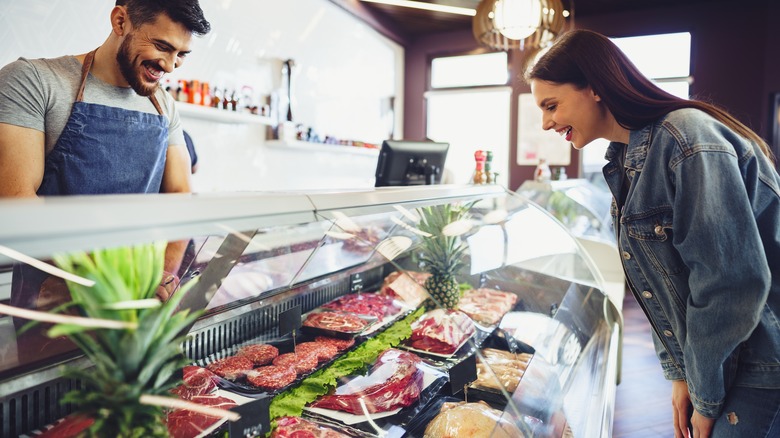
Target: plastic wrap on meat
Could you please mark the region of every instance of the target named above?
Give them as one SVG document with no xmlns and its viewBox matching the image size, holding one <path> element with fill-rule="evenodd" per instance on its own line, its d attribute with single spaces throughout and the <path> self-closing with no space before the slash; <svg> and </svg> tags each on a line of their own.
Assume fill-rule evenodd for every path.
<svg viewBox="0 0 780 438">
<path fill-rule="evenodd" d="M 357 316 L 345 313 L 337 312 L 319 312 L 309 314 L 303 323 L 303 326 L 332 331 L 346 333 L 359 333 L 368 325 L 366 321 Z"/>
<path fill-rule="evenodd" d="M 186 366 L 183 370 L 183 383 L 170 391 L 184 400 L 191 400 L 194 396 L 205 395 L 213 391 L 217 385 L 218 376 L 214 373 L 204 368 L 196 366 Z"/>
<path fill-rule="evenodd" d="M 424 314 L 412 324 L 412 334 L 408 344 L 413 348 L 440 354 L 453 354 L 461 344 L 475 333 L 476 329 L 472 320 L 465 314 L 459 311 L 440 309 L 435 309 Z"/>
<path fill-rule="evenodd" d="M 280 366 L 270 365 L 255 369 L 247 373 L 246 377 L 248 382 L 257 387 L 268 390 L 279 390 L 294 382 L 297 378 L 297 374 L 294 368 L 285 366 Z"/>
<path fill-rule="evenodd" d="M 423 438 L 450 438 L 454 437 L 485 438 L 521 438 L 525 436 L 514 424 L 502 418 L 502 412 L 492 408 L 484 402 L 472 403 L 461 402 L 457 403 L 443 403 L 440 412 L 427 426 Z"/>
<path fill-rule="evenodd" d="M 386 295 L 370 293 L 362 293 L 358 294 L 350 294 L 337 298 L 321 307 L 331 309 L 363 315 L 373 316 L 381 320 L 386 316 L 396 314 L 400 311 L 400 307 L 396 306 L 392 297 Z"/>
<path fill-rule="evenodd" d="M 475 321 L 487 325 L 494 325 L 498 323 L 504 315 L 512 309 L 517 301 L 517 297 L 515 294 L 487 288 L 481 288 L 479 289 L 472 289 L 464 293 L 458 305 L 457 309 L 462 311 L 471 317 Z"/>
<path fill-rule="evenodd" d="M 379 293 L 391 296 L 399 299 L 409 305 L 416 306 L 423 302 L 427 297 L 427 291 L 423 286 L 426 280 L 431 274 L 427 273 L 408 271 L 403 272 L 395 271 L 387 276 L 384 280 Z"/>
<path fill-rule="evenodd" d="M 298 417 L 281 417 L 276 420 L 277 426 L 269 438 L 350 438 L 350 436 L 341 433 L 327 427 L 318 425 L 311 421 Z"/>
<path fill-rule="evenodd" d="M 317 356 L 313 354 L 285 353 L 277 357 L 273 362 L 274 366 L 279 366 L 293 368 L 297 374 L 304 374 L 314 370 L 318 363 Z"/>
<path fill-rule="evenodd" d="M 385 412 L 411 405 L 417 401 L 423 388 L 423 371 L 416 367 L 422 360 L 412 353 L 394 349 L 389 349 L 380 355 L 367 376 L 358 377 L 336 389 L 335 393 L 322 397 L 309 406 L 342 411 L 362 416 L 363 412 L 359 399 L 363 400 L 369 413 Z"/>
<path fill-rule="evenodd" d="M 206 415 L 183 409 L 176 409 L 167 414 L 166 421 L 167 427 L 170 434 L 173 438 L 189 438 L 196 437 L 216 423 L 220 418 Z M 194 396 L 190 401 L 207 406 L 228 410 L 236 406 L 236 403 L 227 398 L 214 395 Z"/>
<path fill-rule="evenodd" d="M 477 379 L 470 385 L 474 388 L 499 392 L 502 387 L 507 391 L 511 393 L 515 391 L 533 355 L 526 353 L 514 353 L 490 348 L 486 348 L 481 351 L 483 357 L 478 359 L 477 370 Z"/>
</svg>

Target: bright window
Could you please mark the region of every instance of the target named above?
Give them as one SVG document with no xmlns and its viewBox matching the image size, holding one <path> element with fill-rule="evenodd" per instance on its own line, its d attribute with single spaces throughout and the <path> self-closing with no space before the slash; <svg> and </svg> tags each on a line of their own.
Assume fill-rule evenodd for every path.
<svg viewBox="0 0 780 438">
<path fill-rule="evenodd" d="M 496 52 L 486 54 L 443 57 L 433 59 L 431 69 L 431 88 L 441 88 L 466 87 L 492 85 L 506 85 L 508 80 L 507 52 Z"/>
<path fill-rule="evenodd" d="M 475 160 L 474 155 L 477 150 L 491 150 L 493 155 L 491 172 L 498 172 L 497 183 L 508 186 L 509 160 L 510 104 L 511 88 L 506 86 L 464 90 L 432 91 L 425 94 L 427 105 L 427 136 L 432 140 L 450 143 L 445 165 L 445 183 L 466 184 L 470 182 L 475 168 Z"/>
<path fill-rule="evenodd" d="M 672 94 L 682 98 L 689 98 L 689 86 L 692 81 L 690 74 L 691 42 L 691 34 L 687 32 L 619 38 L 612 38 L 613 42 L 620 48 L 645 76 L 652 80 L 659 87 Z M 584 176 L 592 180 L 600 177 L 602 168 L 606 162 L 604 156 L 609 142 L 600 138 L 586 146 L 582 151 L 582 167 Z"/>
</svg>

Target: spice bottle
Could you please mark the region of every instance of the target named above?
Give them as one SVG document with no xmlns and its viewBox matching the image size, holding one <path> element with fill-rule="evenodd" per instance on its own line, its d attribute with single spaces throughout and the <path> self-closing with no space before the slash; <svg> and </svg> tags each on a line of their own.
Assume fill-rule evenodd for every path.
<svg viewBox="0 0 780 438">
<path fill-rule="evenodd" d="M 486 154 L 483 150 L 478 150 L 474 153 L 476 165 L 475 172 L 473 178 L 473 184 L 484 184 L 486 181 L 486 177 L 484 169 L 486 158 Z"/>
<path fill-rule="evenodd" d="M 541 158 L 536 168 L 534 176 L 535 181 L 540 182 L 549 182 L 551 179 L 552 173 L 551 175 L 551 170 L 545 159 Z"/>
<path fill-rule="evenodd" d="M 492 166 L 493 152 L 488 150 L 486 153 L 486 158 L 484 168 L 485 178 L 486 184 L 491 184 L 495 182 L 494 175 L 492 171 Z"/>
</svg>

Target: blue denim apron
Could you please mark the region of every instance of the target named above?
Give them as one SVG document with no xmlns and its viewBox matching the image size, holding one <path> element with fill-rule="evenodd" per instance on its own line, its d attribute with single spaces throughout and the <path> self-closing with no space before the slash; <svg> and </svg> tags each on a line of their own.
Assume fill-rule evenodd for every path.
<svg viewBox="0 0 780 438">
<path fill-rule="evenodd" d="M 141 193 L 160 193 L 168 140 L 168 121 L 154 95 L 148 96 L 159 114 L 154 114 L 83 102 L 84 90 L 96 50 L 86 55 L 83 65 L 80 86 L 69 119 L 53 149 L 46 158 L 43 180 L 37 192 L 39 196 Z M 48 307 L 47 290 L 39 295 L 41 286 L 48 275 L 29 266 L 16 264 L 14 269 L 11 301 L 12 305 L 28 308 Z"/>
</svg>

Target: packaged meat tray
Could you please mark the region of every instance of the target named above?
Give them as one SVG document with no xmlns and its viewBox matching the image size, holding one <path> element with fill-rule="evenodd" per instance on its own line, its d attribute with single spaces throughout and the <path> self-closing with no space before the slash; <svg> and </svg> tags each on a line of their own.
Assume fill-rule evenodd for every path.
<svg viewBox="0 0 780 438">
<path fill-rule="evenodd" d="M 401 307 L 396 304 L 394 299 L 388 295 L 373 293 L 356 293 L 342 296 L 320 307 L 343 312 L 348 312 L 375 318 L 381 320 L 388 316 L 396 315 L 402 311 Z"/>
<path fill-rule="evenodd" d="M 422 363 L 421 359 L 413 353 L 396 349 L 389 349 L 380 355 L 366 376 L 355 376 L 339 386 L 330 394 L 321 397 L 304 409 L 307 412 L 333 419 L 348 425 L 367 422 L 366 414 L 374 420 L 398 414 L 403 409 L 417 404 L 426 388 L 433 385 L 438 389 L 433 383 L 444 379 L 443 373 Z"/>
<path fill-rule="evenodd" d="M 487 326 L 494 326 L 498 324 L 503 316 L 513 308 L 517 301 L 517 295 L 512 293 L 488 288 L 480 288 L 466 291 L 458 304 L 457 309 L 465 313 L 477 323 Z"/>
<path fill-rule="evenodd" d="M 360 431 L 330 424 L 326 424 L 321 421 L 307 418 L 297 417 L 282 417 L 275 420 L 277 425 L 269 438 L 354 438 L 371 436 Z"/>
<path fill-rule="evenodd" d="M 466 437 L 473 438 L 518 438 L 527 436 L 511 421 L 505 418 L 503 412 L 493 408 L 482 402 L 471 403 L 460 401 L 458 402 L 445 402 L 441 404 L 437 415 L 426 425 L 422 438 L 431 438 Z"/>
<path fill-rule="evenodd" d="M 299 343 L 295 346 L 295 351 L 288 351 L 281 354 L 279 348 L 266 344 L 255 344 L 239 348 L 235 355 L 212 363 L 222 363 L 231 358 L 241 358 L 242 364 L 246 364 L 245 359 L 250 359 L 254 361 L 255 367 L 235 372 L 235 377 L 231 380 L 217 377 L 217 385 L 221 388 L 236 394 L 251 398 L 256 398 L 264 395 L 278 393 L 334 360 L 355 344 L 354 339 L 341 339 L 323 336 L 316 336 L 313 340 Z M 291 346 L 280 346 L 283 351 L 291 350 Z M 265 364 L 260 366 L 256 364 Z"/>
<path fill-rule="evenodd" d="M 371 325 L 378 320 L 374 317 L 370 317 L 360 316 L 350 313 L 331 311 L 315 311 L 308 314 L 302 324 L 302 331 L 313 336 L 325 336 L 343 339 L 349 339 L 359 335 Z"/>
<path fill-rule="evenodd" d="M 485 401 L 498 408 L 502 409 L 506 406 L 507 400 L 501 389 L 511 395 L 517 388 L 533 356 L 528 353 L 513 353 L 491 348 L 483 348 L 477 360 L 477 379 L 469 385 L 469 394 L 476 399 Z"/>
<path fill-rule="evenodd" d="M 459 311 L 440 309 L 435 309 L 424 314 L 412 324 L 412 334 L 405 344 L 406 349 L 445 358 L 451 357 L 477 332 L 474 323 L 467 315 Z"/>
</svg>

